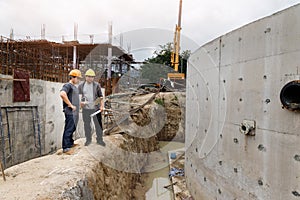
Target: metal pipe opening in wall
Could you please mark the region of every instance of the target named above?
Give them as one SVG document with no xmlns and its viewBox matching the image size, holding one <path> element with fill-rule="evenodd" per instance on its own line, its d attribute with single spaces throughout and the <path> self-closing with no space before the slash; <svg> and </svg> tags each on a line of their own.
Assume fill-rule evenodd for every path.
<svg viewBox="0 0 300 200">
<path fill-rule="evenodd" d="M 283 108 L 293 111 L 300 111 L 300 80 L 293 80 L 295 81 L 291 81 L 285 85 L 284 86 L 281 90 L 280 95 L 280 99 L 283 106 Z"/>
</svg>

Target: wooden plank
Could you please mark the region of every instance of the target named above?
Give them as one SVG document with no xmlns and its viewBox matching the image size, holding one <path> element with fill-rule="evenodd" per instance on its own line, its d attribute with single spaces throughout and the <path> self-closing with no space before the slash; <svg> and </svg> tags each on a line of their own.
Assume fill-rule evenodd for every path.
<svg viewBox="0 0 300 200">
<path fill-rule="evenodd" d="M 8 78 L 0 77 L 0 80 L 6 80 L 19 81 L 26 81 L 26 79 L 18 79 Z"/>
<path fill-rule="evenodd" d="M 0 166 L 3 178 L 4 181 L 6 181 L 6 179 L 3 166 L 2 162 L 0 162 Z"/>
</svg>

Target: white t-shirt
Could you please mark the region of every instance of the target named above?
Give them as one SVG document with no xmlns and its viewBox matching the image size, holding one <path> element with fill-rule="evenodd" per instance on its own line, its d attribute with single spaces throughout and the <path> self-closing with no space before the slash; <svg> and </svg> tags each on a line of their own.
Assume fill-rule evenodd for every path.
<svg viewBox="0 0 300 200">
<path fill-rule="evenodd" d="M 83 87 L 83 95 L 85 98 L 87 103 L 84 108 L 87 109 L 95 109 L 94 98 L 95 100 L 94 96 L 93 87 L 93 83 L 90 83 L 86 82 Z"/>
</svg>

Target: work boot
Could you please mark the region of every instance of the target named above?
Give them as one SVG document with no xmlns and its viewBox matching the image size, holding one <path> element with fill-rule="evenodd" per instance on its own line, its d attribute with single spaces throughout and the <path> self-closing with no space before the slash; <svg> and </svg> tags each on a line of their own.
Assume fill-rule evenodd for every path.
<svg viewBox="0 0 300 200">
<path fill-rule="evenodd" d="M 72 146 L 72 148 L 74 148 L 80 146 L 79 144 L 75 144 L 75 142 Z"/>
<path fill-rule="evenodd" d="M 74 154 L 74 150 L 71 148 L 67 148 L 63 150 L 63 153 L 69 155 L 70 155 Z"/>
<path fill-rule="evenodd" d="M 106 146 L 106 143 L 103 141 L 97 141 L 97 145 L 98 144 L 104 147 Z"/>
</svg>

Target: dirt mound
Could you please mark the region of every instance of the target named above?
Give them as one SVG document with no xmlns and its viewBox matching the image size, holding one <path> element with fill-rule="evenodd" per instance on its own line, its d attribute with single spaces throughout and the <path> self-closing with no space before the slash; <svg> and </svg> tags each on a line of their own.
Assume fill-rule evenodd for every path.
<svg viewBox="0 0 300 200">
<path fill-rule="evenodd" d="M 113 123 L 107 126 L 106 134 L 125 133 L 138 137 L 142 137 L 144 138 L 156 135 L 160 141 L 177 141 L 184 142 L 185 116 L 185 93 L 181 92 L 166 92 L 164 93 L 153 93 L 138 95 L 127 94 L 120 95 L 109 102 L 112 113 Z"/>
</svg>

